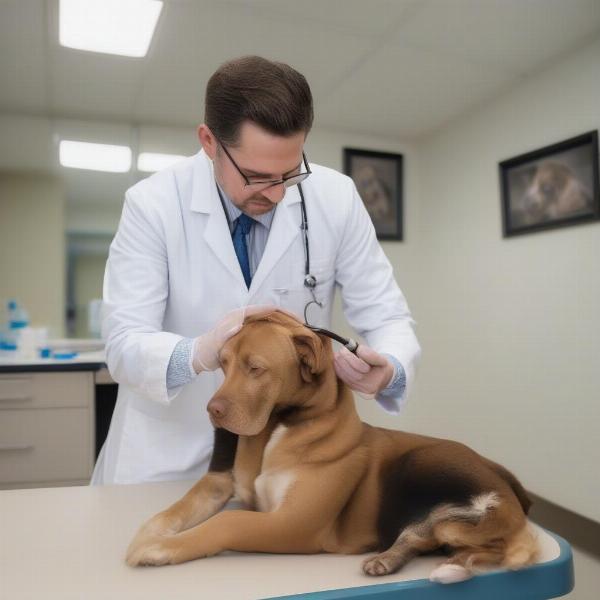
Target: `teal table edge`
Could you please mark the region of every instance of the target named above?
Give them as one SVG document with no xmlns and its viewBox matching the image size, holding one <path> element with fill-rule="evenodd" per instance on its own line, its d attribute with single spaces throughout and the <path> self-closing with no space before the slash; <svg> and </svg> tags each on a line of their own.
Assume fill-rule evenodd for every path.
<svg viewBox="0 0 600 600">
<path fill-rule="evenodd" d="M 342 599 L 361 600 L 502 600 L 542 600 L 560 597 L 572 591 L 574 584 L 574 573 L 572 551 L 567 541 L 552 532 L 545 530 L 549 535 L 556 540 L 559 546 L 559 556 L 555 559 L 517 571 L 498 570 L 479 575 L 467 581 L 453 584 L 440 584 L 424 579 L 299 594 L 267 598 L 263 600 L 338 600 Z"/>
</svg>

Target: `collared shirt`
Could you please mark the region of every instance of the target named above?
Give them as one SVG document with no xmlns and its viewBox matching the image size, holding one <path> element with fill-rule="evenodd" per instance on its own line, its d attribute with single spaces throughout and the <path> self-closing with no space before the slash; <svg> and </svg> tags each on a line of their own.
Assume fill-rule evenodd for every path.
<svg viewBox="0 0 600 600">
<path fill-rule="evenodd" d="M 253 277 L 257 269 L 265 249 L 276 208 L 276 205 L 272 210 L 262 215 L 252 217 L 256 222 L 252 227 L 246 237 L 249 259 L 251 276 Z M 227 214 L 231 233 L 233 234 L 238 217 L 243 213 L 230 199 L 220 186 L 218 186 L 225 210 Z"/>
</svg>

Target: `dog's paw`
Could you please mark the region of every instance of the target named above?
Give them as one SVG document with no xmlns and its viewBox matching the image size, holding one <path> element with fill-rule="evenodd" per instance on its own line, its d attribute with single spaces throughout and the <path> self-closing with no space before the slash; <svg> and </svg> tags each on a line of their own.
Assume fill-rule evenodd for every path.
<svg viewBox="0 0 600 600">
<path fill-rule="evenodd" d="M 129 561 L 129 556 L 137 556 L 136 551 L 141 548 L 149 547 L 167 539 L 178 532 L 178 524 L 171 519 L 168 519 L 163 513 L 159 513 L 145 523 L 137 532 L 130 544 L 126 554 L 128 563 L 135 567 L 138 564 L 167 564 L 165 563 L 137 563 L 133 564 Z"/>
<path fill-rule="evenodd" d="M 391 561 L 382 554 L 380 554 L 365 560 L 362 565 L 363 572 L 368 575 L 375 576 L 380 576 L 392 573 L 395 569 Z"/>
<path fill-rule="evenodd" d="M 141 566 L 157 566 L 176 563 L 176 552 L 168 543 L 166 538 L 154 537 L 156 538 L 148 538 L 144 541 L 134 540 L 127 550 L 126 559 L 127 564 L 132 567 Z"/>
</svg>

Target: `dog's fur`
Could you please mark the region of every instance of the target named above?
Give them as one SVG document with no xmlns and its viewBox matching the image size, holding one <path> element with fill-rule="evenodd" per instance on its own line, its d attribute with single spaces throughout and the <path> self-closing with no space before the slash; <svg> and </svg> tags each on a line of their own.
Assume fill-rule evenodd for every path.
<svg viewBox="0 0 600 600">
<path fill-rule="evenodd" d="M 492 566 L 519 568 L 533 563 L 538 549 L 527 525 L 526 514 L 531 504 L 524 490 L 512 473 L 456 442 L 369 426 L 358 419 L 351 390 L 335 376 L 331 341 L 312 332 L 287 315 L 277 311 L 267 317 L 249 318 L 241 331 L 226 343 L 220 354 L 225 380 L 207 407 L 215 427 L 215 449 L 208 473 L 179 501 L 143 525 L 128 549 L 127 561 L 131 566 L 178 563 L 217 554 L 226 550 L 285 553 L 356 553 L 379 552 L 362 563 L 365 574 L 383 575 L 397 571 L 415 555 L 443 548 L 452 552 L 451 557 L 431 574 L 432 580 L 444 582 L 464 580 L 476 570 Z M 234 494 L 246 504 L 248 510 L 219 511 Z"/>
</svg>

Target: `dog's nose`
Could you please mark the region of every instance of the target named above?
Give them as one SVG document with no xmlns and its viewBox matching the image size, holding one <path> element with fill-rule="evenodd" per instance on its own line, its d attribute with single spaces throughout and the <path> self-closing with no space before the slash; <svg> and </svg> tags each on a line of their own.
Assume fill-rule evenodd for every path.
<svg viewBox="0 0 600 600">
<path fill-rule="evenodd" d="M 222 399 L 216 398 L 212 398 L 209 402 L 207 406 L 207 410 L 212 417 L 216 419 L 220 419 L 224 417 L 226 412 L 226 403 Z"/>
</svg>

